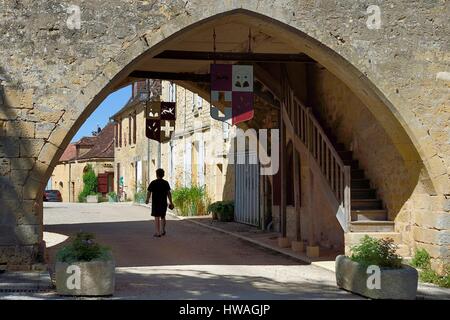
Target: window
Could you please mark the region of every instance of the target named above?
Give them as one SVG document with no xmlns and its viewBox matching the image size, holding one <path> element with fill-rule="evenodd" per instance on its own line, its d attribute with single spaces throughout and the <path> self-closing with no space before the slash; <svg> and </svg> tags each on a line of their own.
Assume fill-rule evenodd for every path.
<svg viewBox="0 0 450 320">
<path fill-rule="evenodd" d="M 195 112 L 197 111 L 196 102 L 196 96 L 198 95 L 193 93 L 192 96 L 192 111 Z"/>
<path fill-rule="evenodd" d="M 130 146 L 132 142 L 132 120 L 133 120 L 131 115 L 129 115 L 128 118 L 128 139 Z"/>
<path fill-rule="evenodd" d="M 119 127 L 118 129 L 119 125 L 116 121 L 114 128 L 115 130 L 115 147 L 117 148 L 119 145 L 118 133 Z"/>
<path fill-rule="evenodd" d="M 228 123 L 224 122 L 222 122 L 223 135 L 223 139 L 229 139 L 230 125 Z"/>
<path fill-rule="evenodd" d="M 197 94 L 193 94 L 192 105 L 192 111 L 196 111 L 202 109 L 203 99 Z"/>
<path fill-rule="evenodd" d="M 119 147 L 122 147 L 122 119 L 120 119 L 119 122 Z"/>
<path fill-rule="evenodd" d="M 137 134 L 137 123 L 136 119 L 137 117 L 135 112 L 133 115 L 133 144 L 136 144 Z"/>
<path fill-rule="evenodd" d="M 176 102 L 176 84 L 171 82 L 169 84 L 169 102 Z"/>
<path fill-rule="evenodd" d="M 202 109 L 203 105 L 203 101 L 202 97 L 196 94 L 196 104 L 198 109 Z"/>
</svg>

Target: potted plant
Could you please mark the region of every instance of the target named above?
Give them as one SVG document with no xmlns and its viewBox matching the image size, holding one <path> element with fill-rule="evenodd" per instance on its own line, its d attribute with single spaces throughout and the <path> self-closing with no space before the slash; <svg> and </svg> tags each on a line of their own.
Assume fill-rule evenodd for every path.
<svg viewBox="0 0 450 320">
<path fill-rule="evenodd" d="M 56 277 L 56 287 L 57 293 L 61 295 L 82 296 L 105 296 L 112 295 L 114 291 L 115 281 L 115 263 L 110 249 L 100 245 L 94 241 L 94 235 L 90 233 L 79 232 L 70 244 L 62 248 L 57 252 L 55 269 Z"/>
<path fill-rule="evenodd" d="M 337 286 L 343 289 L 374 299 L 415 299 L 416 297 L 418 282 L 418 275 L 417 270 L 407 265 L 402 263 L 402 259 L 396 252 L 397 248 L 392 239 L 375 239 L 366 235 L 359 243 L 351 248 L 352 254 L 350 257 L 339 255 L 336 259 L 336 278 Z"/>
<path fill-rule="evenodd" d="M 116 193 L 114 192 L 110 192 L 107 194 L 108 198 L 108 202 L 113 203 L 113 202 L 117 202 L 117 200 L 118 198 Z"/>
<path fill-rule="evenodd" d="M 232 201 L 218 201 L 213 203 L 208 206 L 208 212 L 212 212 L 212 218 L 224 222 L 229 222 L 234 220 L 234 202 Z"/>
<path fill-rule="evenodd" d="M 97 203 L 99 202 L 99 198 L 98 194 L 94 193 L 93 194 L 87 195 L 86 198 L 86 202 L 89 203 Z"/>
</svg>

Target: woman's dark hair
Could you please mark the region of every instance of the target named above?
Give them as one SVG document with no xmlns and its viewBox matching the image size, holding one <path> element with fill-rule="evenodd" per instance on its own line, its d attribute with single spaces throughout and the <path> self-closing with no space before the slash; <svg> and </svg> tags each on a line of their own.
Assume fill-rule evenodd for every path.
<svg viewBox="0 0 450 320">
<path fill-rule="evenodd" d="M 161 168 L 160 168 L 156 170 L 156 176 L 159 178 L 163 178 L 165 173 L 163 169 Z"/>
</svg>

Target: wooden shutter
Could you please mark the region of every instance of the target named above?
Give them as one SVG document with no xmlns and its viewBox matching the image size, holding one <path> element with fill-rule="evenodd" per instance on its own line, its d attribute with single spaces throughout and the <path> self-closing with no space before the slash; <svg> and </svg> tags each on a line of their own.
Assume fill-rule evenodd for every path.
<svg viewBox="0 0 450 320">
<path fill-rule="evenodd" d="M 108 173 L 101 173 L 103 174 L 98 174 L 98 179 L 97 177 L 98 183 L 98 192 L 104 194 L 108 192 Z"/>
</svg>

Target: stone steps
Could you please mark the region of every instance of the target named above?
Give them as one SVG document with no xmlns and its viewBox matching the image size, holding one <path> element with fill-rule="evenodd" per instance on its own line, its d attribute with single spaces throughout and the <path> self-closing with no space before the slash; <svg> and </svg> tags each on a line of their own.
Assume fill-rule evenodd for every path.
<svg viewBox="0 0 450 320">
<path fill-rule="evenodd" d="M 352 210 L 351 214 L 352 216 L 352 221 L 387 221 L 387 214 L 386 210 L 372 209 L 374 210 Z"/>
<path fill-rule="evenodd" d="M 350 224 L 350 231 L 353 232 L 394 232 L 394 222 L 392 221 L 379 221 L 363 220 L 361 221 L 352 221 Z"/>
<path fill-rule="evenodd" d="M 351 208 L 355 210 L 381 210 L 382 208 L 382 204 L 381 200 L 375 199 L 353 199 L 352 197 L 351 202 Z"/>
<path fill-rule="evenodd" d="M 351 198 L 354 199 L 376 199 L 376 190 L 371 188 L 351 188 Z"/>
<path fill-rule="evenodd" d="M 401 244 L 401 237 L 400 233 L 396 232 L 348 232 L 344 234 L 345 244 L 350 246 L 358 244 L 362 238 L 366 235 L 378 239 L 389 238 L 393 239 L 396 244 Z"/>
</svg>

